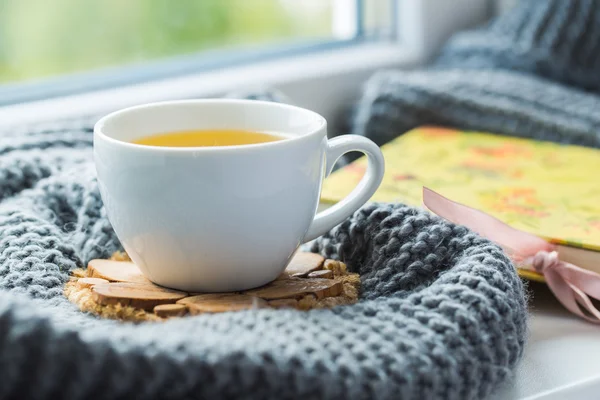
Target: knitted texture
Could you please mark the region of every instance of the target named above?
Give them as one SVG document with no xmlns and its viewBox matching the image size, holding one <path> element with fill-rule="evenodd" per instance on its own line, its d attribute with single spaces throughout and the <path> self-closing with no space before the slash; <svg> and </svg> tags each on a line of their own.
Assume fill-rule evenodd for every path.
<svg viewBox="0 0 600 400">
<path fill-rule="evenodd" d="M 381 145 L 420 125 L 431 124 L 468 130 L 485 131 L 500 134 L 594 147 L 600 147 L 600 97 L 570 88 L 536 77 L 505 71 L 452 69 L 442 70 L 404 72 L 398 71 L 383 71 L 376 74 L 369 80 L 358 105 L 354 118 L 352 132 L 369 137 Z"/>
<path fill-rule="evenodd" d="M 446 67 L 503 69 L 530 73 L 569 85 L 595 91 L 600 91 L 600 76 L 597 72 L 600 68 L 600 0 L 520 0 L 517 6 L 501 17 L 496 19 L 488 26 L 474 31 L 457 34 L 443 50 L 437 65 Z"/>
<path fill-rule="evenodd" d="M 402 71 L 386 71 L 376 74 L 368 81 L 355 113 L 351 131 L 356 134 L 365 135 L 382 144 L 419 125 L 432 124 L 588 146 L 600 147 L 600 99 L 596 94 L 583 92 L 579 88 L 600 90 L 600 76 L 597 72 L 600 67 L 600 0 L 520 0 L 512 11 L 499 17 L 486 26 L 474 31 L 458 34 L 444 47 L 438 60 L 428 68 L 410 72 Z"/>
<path fill-rule="evenodd" d="M 118 399 L 195 398 L 298 399 L 482 399 L 511 375 L 523 351 L 526 329 L 526 304 L 522 284 L 504 253 L 496 246 L 463 227 L 453 225 L 414 208 L 398 205 L 368 205 L 326 236 L 312 243 L 312 250 L 346 262 L 350 270 L 361 273 L 363 293 L 359 304 L 326 310 L 259 310 L 199 316 L 136 325 L 98 319 L 78 311 L 61 293 L 71 270 L 84 266 L 91 258 L 106 257 L 121 247 L 106 217 L 97 188 L 92 160 L 92 127 L 71 122 L 66 129 L 57 124 L 28 132 L 5 132 L 0 139 L 0 398 Z"/>
</svg>

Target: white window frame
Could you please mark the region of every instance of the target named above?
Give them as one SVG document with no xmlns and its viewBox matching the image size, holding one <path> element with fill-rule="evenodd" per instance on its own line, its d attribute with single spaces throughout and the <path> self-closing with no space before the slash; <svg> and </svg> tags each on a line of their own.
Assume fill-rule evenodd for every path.
<svg viewBox="0 0 600 400">
<path fill-rule="evenodd" d="M 247 90 L 254 87 L 277 89 L 286 94 L 294 104 L 311 109 L 332 120 L 342 107 L 356 100 L 364 81 L 376 70 L 394 68 L 410 68 L 426 63 L 444 41 L 454 32 L 480 24 L 489 18 L 491 0 L 396 0 L 397 37 L 393 41 L 370 42 L 312 53 L 302 54 L 279 59 L 260 61 L 206 72 L 74 95 L 0 107 L 0 126 L 4 127 L 24 123 L 34 123 L 69 117 L 107 113 L 121 108 L 149 102 L 196 97 L 217 97 L 232 91 Z"/>
</svg>

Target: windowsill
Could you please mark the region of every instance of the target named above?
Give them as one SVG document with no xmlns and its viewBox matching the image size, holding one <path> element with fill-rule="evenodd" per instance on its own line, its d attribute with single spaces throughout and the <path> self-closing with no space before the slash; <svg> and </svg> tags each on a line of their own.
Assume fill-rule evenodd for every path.
<svg viewBox="0 0 600 400">
<path fill-rule="evenodd" d="M 164 100 L 199 97 L 216 97 L 232 91 L 266 87 L 279 89 L 289 97 L 294 104 L 309 108 L 320 113 L 329 119 L 334 118 L 340 107 L 355 100 L 363 83 L 374 71 L 384 68 L 405 68 L 417 65 L 422 62 L 422 57 L 414 51 L 394 43 L 370 43 L 332 50 L 226 68 L 219 70 L 106 90 L 39 101 L 0 107 L 0 125 L 7 126 L 24 123 L 34 123 L 82 115 L 99 114 L 138 104 Z"/>
</svg>

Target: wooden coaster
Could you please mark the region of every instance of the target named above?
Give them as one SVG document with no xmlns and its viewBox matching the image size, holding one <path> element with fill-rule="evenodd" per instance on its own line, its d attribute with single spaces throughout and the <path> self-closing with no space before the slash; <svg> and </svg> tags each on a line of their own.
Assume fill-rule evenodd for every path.
<svg viewBox="0 0 600 400">
<path fill-rule="evenodd" d="M 151 311 L 158 305 L 167 304 L 172 304 L 183 298 L 187 297 L 188 293 L 168 289 L 149 283 L 125 282 L 114 282 L 94 285 L 91 289 L 93 298 L 96 302 L 102 305 L 120 304 Z"/>
<path fill-rule="evenodd" d="M 156 315 L 163 318 L 174 317 L 179 317 L 185 315 L 187 312 L 187 306 L 180 304 L 163 304 L 161 305 L 157 305 L 153 310 Z"/>
<path fill-rule="evenodd" d="M 100 284 L 109 283 L 109 281 L 104 279 L 96 278 L 91 278 L 85 277 L 77 280 L 77 286 L 81 288 L 90 288 L 95 285 Z"/>
<path fill-rule="evenodd" d="M 325 258 L 318 254 L 305 252 L 300 252 L 295 255 L 292 259 L 284 272 L 287 276 L 303 277 L 307 276 L 311 272 L 321 269 L 325 261 Z"/>
<path fill-rule="evenodd" d="M 65 295 L 83 311 L 93 313 L 103 317 L 137 322 L 146 321 L 159 321 L 169 318 L 208 313 L 231 312 L 261 308 L 309 310 L 315 308 L 329 308 L 339 305 L 354 304 L 358 299 L 358 293 L 360 286 L 360 276 L 348 272 L 344 263 L 333 260 L 326 260 L 318 254 L 300 252 L 295 255 L 286 269 L 278 279 L 262 287 L 242 292 L 203 294 L 191 296 L 187 293 L 158 286 L 149 281 L 125 253 L 115 253 L 110 260 L 91 260 L 86 270 L 75 270 L 65 288 Z"/>
<path fill-rule="evenodd" d="M 319 271 L 315 271 L 308 274 L 308 278 L 317 278 L 332 279 L 334 275 L 333 276 L 333 271 L 329 270 L 317 270 Z"/>
<path fill-rule="evenodd" d="M 95 278 L 99 278 L 114 282 L 136 282 L 150 284 L 151 282 L 146 278 L 135 264 L 130 261 L 116 261 L 110 260 L 96 259 L 90 261 L 88 265 L 88 276 Z"/>
<path fill-rule="evenodd" d="M 192 315 L 204 313 L 216 313 L 230 311 L 236 311 L 252 309 L 266 308 L 269 304 L 261 298 L 245 294 L 226 293 L 224 294 L 205 294 L 187 297 L 178 301 L 177 304 L 186 306 Z"/>
<path fill-rule="evenodd" d="M 292 299 L 298 300 L 310 294 L 319 299 L 326 297 L 334 297 L 338 295 L 342 292 L 342 282 L 335 279 L 326 279 L 316 278 L 312 279 L 296 278 L 291 278 L 286 280 L 277 280 L 260 288 L 245 292 L 246 294 L 258 297 L 267 300 Z"/>
</svg>

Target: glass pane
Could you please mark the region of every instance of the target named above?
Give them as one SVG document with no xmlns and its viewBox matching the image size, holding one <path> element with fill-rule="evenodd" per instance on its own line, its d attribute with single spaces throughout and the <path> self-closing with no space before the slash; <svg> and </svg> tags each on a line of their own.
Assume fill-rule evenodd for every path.
<svg viewBox="0 0 600 400">
<path fill-rule="evenodd" d="M 237 0 L 0 0 L 0 83 L 17 82 L 105 68 L 139 64 L 152 60 L 159 60 L 174 56 L 190 54 L 209 49 L 240 49 L 300 41 L 330 41 L 338 37 L 333 30 L 334 3 L 343 8 L 356 6 L 356 0 Z"/>
<path fill-rule="evenodd" d="M 394 34 L 396 15 L 395 17 L 397 2 L 401 0 L 363 0 L 362 8 L 364 36 L 369 37 L 376 37 L 381 38 L 386 37 L 390 37 Z"/>
</svg>

